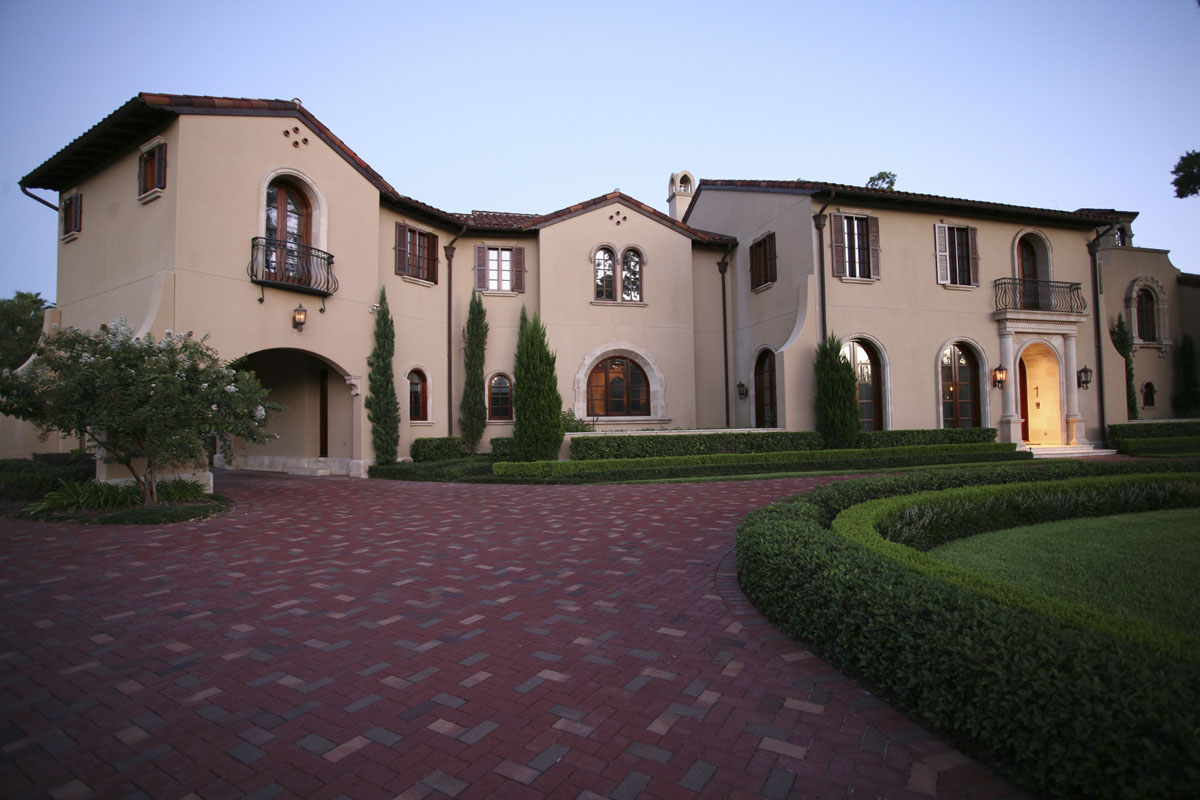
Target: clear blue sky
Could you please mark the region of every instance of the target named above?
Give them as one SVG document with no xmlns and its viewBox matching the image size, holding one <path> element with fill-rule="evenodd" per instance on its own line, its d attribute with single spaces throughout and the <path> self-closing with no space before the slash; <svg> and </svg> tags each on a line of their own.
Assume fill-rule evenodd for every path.
<svg viewBox="0 0 1200 800">
<path fill-rule="evenodd" d="M 447 210 L 551 211 L 617 188 L 664 211 L 668 174 L 687 168 L 699 178 L 807 179 L 859 184 L 881 169 L 898 173 L 897 189 L 1049 208 L 1111 207 L 1142 212 L 1134 227 L 1137 245 L 1170 249 L 1175 266 L 1200 273 L 1200 198 L 1175 199 L 1169 170 L 1186 150 L 1200 149 L 1200 11 L 1195 0 L 1011 0 L 1007 2 L 596 2 L 274 2 L 55 2 L 0 0 L 0 186 L 5 252 L 0 268 L 0 297 L 21 289 L 55 297 L 55 216 L 19 192 L 18 180 L 139 91 L 290 99 L 296 97 L 402 193 Z"/>
</svg>

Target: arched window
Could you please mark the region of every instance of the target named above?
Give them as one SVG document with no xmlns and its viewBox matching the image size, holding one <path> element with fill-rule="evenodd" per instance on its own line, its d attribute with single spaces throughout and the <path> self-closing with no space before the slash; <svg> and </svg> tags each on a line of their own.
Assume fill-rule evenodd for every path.
<svg viewBox="0 0 1200 800">
<path fill-rule="evenodd" d="M 980 416 L 979 380 L 977 361 L 969 349 L 960 343 L 949 345 L 942 353 L 940 361 L 941 382 L 942 428 L 981 427 Z"/>
<path fill-rule="evenodd" d="M 1020 239 L 1018 246 L 1019 276 L 1022 282 L 1020 288 L 1021 308 L 1039 309 L 1039 288 L 1037 282 L 1040 278 L 1039 261 L 1032 237 L 1028 235 Z"/>
<path fill-rule="evenodd" d="M 588 416 L 641 416 L 650 414 L 649 383 L 642 367 L 628 357 L 612 357 L 600 361 L 591 371 L 588 378 Z"/>
<path fill-rule="evenodd" d="M 640 302 L 642 298 L 642 256 L 638 250 L 631 248 L 624 251 L 622 258 L 622 301 Z"/>
<path fill-rule="evenodd" d="M 602 301 L 616 301 L 614 279 L 614 255 L 612 250 L 606 247 L 602 247 L 597 250 L 594 257 L 595 277 L 595 299 Z"/>
<path fill-rule="evenodd" d="M 268 185 L 266 203 L 265 236 L 267 243 L 265 271 L 275 280 L 305 280 L 304 270 L 306 257 L 303 249 L 311 245 L 312 212 L 307 196 L 295 184 L 277 178 Z"/>
<path fill-rule="evenodd" d="M 857 400 L 859 412 L 860 429 L 864 431 L 882 430 L 883 426 L 882 419 L 882 374 L 879 368 L 879 359 L 872 345 L 862 340 L 852 340 L 843 345 L 842 354 L 849 362 L 855 371 L 857 387 Z"/>
<path fill-rule="evenodd" d="M 488 420 L 513 420 L 512 393 L 512 380 L 506 375 L 501 373 L 493 376 L 489 382 L 488 391 Z"/>
<path fill-rule="evenodd" d="M 764 350 L 756 361 L 754 375 L 755 399 L 755 427 L 764 428 L 772 428 L 778 426 L 775 366 L 775 353 L 769 350 Z"/>
<path fill-rule="evenodd" d="M 428 404 L 427 381 L 425 374 L 420 370 L 414 369 L 408 374 L 409 388 L 409 418 L 413 421 L 428 421 Z"/>
<path fill-rule="evenodd" d="M 1156 298 L 1149 289 L 1143 288 L 1137 292 L 1136 311 L 1137 329 L 1136 334 L 1139 339 L 1146 342 L 1158 342 L 1156 306 Z"/>
<path fill-rule="evenodd" d="M 1144 408 L 1150 408 L 1155 407 L 1156 393 L 1156 388 L 1152 382 L 1148 382 L 1143 386 L 1142 393 L 1142 404 Z"/>
</svg>

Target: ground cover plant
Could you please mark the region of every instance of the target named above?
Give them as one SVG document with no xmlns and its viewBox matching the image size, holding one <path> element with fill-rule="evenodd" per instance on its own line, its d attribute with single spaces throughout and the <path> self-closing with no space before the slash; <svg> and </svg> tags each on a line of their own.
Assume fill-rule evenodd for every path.
<svg viewBox="0 0 1200 800">
<path fill-rule="evenodd" d="M 1006 777 L 1036 794 L 1048 796 L 1133 797 L 1185 796 L 1200 780 L 1200 661 L 1179 648 L 1181 636 L 1159 636 L 1157 650 L 1110 631 L 1082 625 L 1072 615 L 1094 620 L 1098 613 L 1072 607 L 1061 616 L 982 595 L 970 585 L 914 568 L 914 561 L 930 557 L 864 530 L 851 512 L 865 501 L 928 490 L 1146 472 L 1169 475 L 1199 468 L 1196 462 L 1111 463 L 1054 462 L 917 471 L 905 474 L 839 482 L 750 513 L 740 524 L 737 539 L 738 572 L 744 592 L 769 619 L 970 751 L 982 752 Z"/>
<path fill-rule="evenodd" d="M 1021 586 L 1073 603 L 1079 603 L 1122 618 L 1146 620 L 1200 638 L 1200 592 L 1196 592 L 1196 575 L 1200 575 L 1200 510 L 1192 508 L 1068 520 L 989 532 L 949 542 L 929 551 L 934 558 L 992 578 Z"/>
<path fill-rule="evenodd" d="M 113 484 L 90 479 L 82 481 L 60 480 L 54 488 L 46 492 L 37 500 L 20 509 L 20 516 L 41 521 L 64 521 L 101 524 L 160 524 L 206 518 L 228 510 L 233 503 L 223 496 L 207 494 L 199 483 L 182 479 L 161 480 L 156 487 L 157 504 L 144 504 L 141 490 L 133 483 Z"/>
</svg>

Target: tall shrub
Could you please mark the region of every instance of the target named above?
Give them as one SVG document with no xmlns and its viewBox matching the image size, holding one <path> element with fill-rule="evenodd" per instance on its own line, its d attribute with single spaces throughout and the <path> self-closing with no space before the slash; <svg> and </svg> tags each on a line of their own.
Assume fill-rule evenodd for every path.
<svg viewBox="0 0 1200 800">
<path fill-rule="evenodd" d="M 374 348 L 368 359 L 369 372 L 368 395 L 365 403 L 372 428 L 372 440 L 377 464 L 390 464 L 396 462 L 399 440 L 399 404 L 395 389 L 393 362 L 395 343 L 394 326 L 387 301 L 385 289 L 381 287 L 376 315 Z"/>
<path fill-rule="evenodd" d="M 1133 339 L 1132 334 L 1126 325 L 1122 315 L 1118 314 L 1116 321 L 1110 327 L 1110 338 L 1113 344 L 1124 360 L 1128 419 L 1135 420 L 1139 418 L 1137 393 L 1135 386 L 1133 355 Z"/>
<path fill-rule="evenodd" d="M 1197 376 L 1197 361 L 1195 344 L 1191 336 L 1185 334 L 1176 353 L 1176 389 L 1172 397 L 1172 402 L 1175 415 L 1181 417 L 1191 417 L 1200 416 L 1200 381 Z"/>
<path fill-rule="evenodd" d="M 853 367 L 842 354 L 842 341 L 832 333 L 818 345 L 815 364 L 816 382 L 816 406 L 817 430 L 822 435 L 826 448 L 839 449 L 854 447 L 857 441 L 859 429 L 857 398 L 857 383 Z"/>
<path fill-rule="evenodd" d="M 556 356 L 549 350 L 545 328 L 536 312 L 520 328 L 515 360 L 513 405 L 515 419 L 513 436 L 518 457 L 522 460 L 556 460 L 563 439 L 562 400 L 557 387 L 555 367 Z"/>
<path fill-rule="evenodd" d="M 463 441 L 468 451 L 474 454 L 485 429 L 487 413 L 485 401 L 484 371 L 486 344 L 489 328 L 480 294 L 473 291 L 463 335 L 465 376 L 461 401 L 459 424 Z"/>
</svg>

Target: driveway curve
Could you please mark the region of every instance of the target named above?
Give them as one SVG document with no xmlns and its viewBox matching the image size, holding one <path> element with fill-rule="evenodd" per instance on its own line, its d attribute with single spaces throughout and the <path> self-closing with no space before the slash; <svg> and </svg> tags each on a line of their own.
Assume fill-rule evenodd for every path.
<svg viewBox="0 0 1200 800">
<path fill-rule="evenodd" d="M 411 483 L 232 472 L 218 475 L 218 490 L 236 500 L 236 510 L 219 519 L 159 527 L 85 527 L 0 520 L 0 794 L 9 798 L 363 798 L 1005 797 L 1012 787 L 885 704 L 767 623 L 738 591 L 732 553 L 735 524 L 748 510 L 828 481 L 814 478 L 665 485 L 522 487 Z"/>
</svg>

